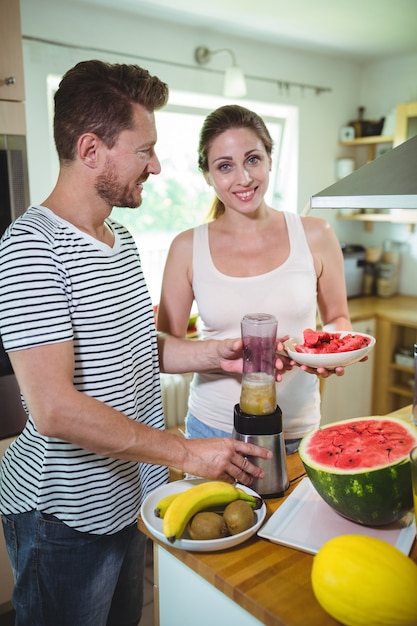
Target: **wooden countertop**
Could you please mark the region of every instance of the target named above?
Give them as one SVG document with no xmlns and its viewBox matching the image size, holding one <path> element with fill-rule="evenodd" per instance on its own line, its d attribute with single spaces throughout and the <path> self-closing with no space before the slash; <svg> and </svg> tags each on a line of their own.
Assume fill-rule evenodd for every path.
<svg viewBox="0 0 417 626">
<path fill-rule="evenodd" d="M 417 297 L 397 295 L 389 298 L 371 297 L 363 297 L 348 299 L 348 305 L 349 311 L 352 322 L 376 317 L 391 320 L 393 323 L 404 324 L 417 327 Z"/>
<path fill-rule="evenodd" d="M 304 552 L 270 542 L 255 535 L 245 543 L 226 551 L 209 553 L 186 552 L 160 544 L 168 551 L 260 621 L 267 626 L 305 626 L 307 615 L 308 626 L 334 626 L 338 623 L 320 607 L 314 596 L 310 579 L 313 556 Z M 297 453 L 287 457 L 288 473 L 290 481 L 290 487 L 283 498 L 267 499 L 267 519 L 275 512 L 305 475 L 304 468 Z M 410 421 L 411 407 L 406 407 L 389 415 Z M 415 540 L 410 555 L 417 563 L 417 544 Z M 139 528 L 149 535 L 139 517 Z"/>
</svg>

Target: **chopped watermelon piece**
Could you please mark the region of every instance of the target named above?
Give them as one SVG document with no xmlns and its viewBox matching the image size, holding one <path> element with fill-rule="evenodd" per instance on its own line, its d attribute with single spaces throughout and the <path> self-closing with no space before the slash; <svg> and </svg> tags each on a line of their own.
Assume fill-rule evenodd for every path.
<svg viewBox="0 0 417 626">
<path fill-rule="evenodd" d="M 359 334 L 352 334 L 330 333 L 326 331 L 315 331 L 311 329 L 306 329 L 303 333 L 304 343 L 295 345 L 295 351 L 302 353 L 314 353 L 318 354 L 329 353 L 348 352 L 361 349 L 370 344 L 370 338 Z"/>
</svg>

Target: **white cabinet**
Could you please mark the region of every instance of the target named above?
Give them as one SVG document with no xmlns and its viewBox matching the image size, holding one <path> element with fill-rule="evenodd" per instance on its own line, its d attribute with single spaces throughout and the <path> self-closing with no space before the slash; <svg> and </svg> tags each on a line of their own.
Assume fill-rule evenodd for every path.
<svg viewBox="0 0 417 626">
<path fill-rule="evenodd" d="M 154 559 L 155 577 L 154 586 L 156 610 L 155 626 L 207 626 L 231 624 L 237 624 L 241 626 L 262 626 L 261 622 L 249 613 L 236 602 L 232 600 L 213 585 L 162 547 L 154 543 Z"/>
<path fill-rule="evenodd" d="M 345 368 L 345 373 L 341 378 L 334 375 L 322 381 L 321 423 L 326 424 L 334 421 L 372 415 L 372 395 L 374 360 L 374 350 L 366 362 L 354 364 Z M 353 331 L 361 332 L 375 336 L 376 322 L 372 319 L 352 323 Z"/>
</svg>

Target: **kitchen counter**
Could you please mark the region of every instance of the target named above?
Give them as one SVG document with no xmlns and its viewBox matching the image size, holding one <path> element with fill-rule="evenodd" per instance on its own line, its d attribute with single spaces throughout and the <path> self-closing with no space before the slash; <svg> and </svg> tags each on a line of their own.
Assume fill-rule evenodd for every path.
<svg viewBox="0 0 417 626">
<path fill-rule="evenodd" d="M 417 327 L 417 297 L 397 295 L 389 298 L 371 297 L 361 297 L 349 299 L 348 304 L 349 311 L 352 323 L 363 319 L 375 318 L 386 319 L 397 324 L 405 324 Z"/>
<path fill-rule="evenodd" d="M 204 621 L 199 615 L 192 615 L 192 596 L 198 596 L 198 592 L 187 584 L 181 574 L 193 574 L 193 580 L 204 579 L 207 593 L 198 599 L 201 617 L 206 610 L 213 612 L 213 606 L 218 602 L 219 612 L 216 616 L 216 624 L 227 623 L 222 602 L 229 598 L 228 604 L 242 612 L 240 624 L 263 624 L 269 626 L 306 626 L 334 626 L 338 623 L 321 608 L 314 596 L 310 579 L 313 556 L 304 552 L 270 542 L 255 535 L 248 541 L 227 551 L 207 553 L 188 552 L 170 547 L 155 541 L 156 556 L 165 556 L 159 563 L 159 577 L 163 575 L 163 567 L 168 567 L 170 561 L 180 569 L 169 580 L 165 587 L 177 589 L 177 604 L 187 604 L 189 620 L 183 626 L 198 623 L 211 624 L 213 617 Z M 304 468 L 297 453 L 287 457 L 290 486 L 283 498 L 267 499 L 267 519 L 272 515 L 305 476 Z M 410 406 L 389 415 L 410 421 Z M 161 621 L 161 626 L 178 624 L 182 621 L 175 621 L 175 608 L 171 608 L 171 619 Z M 415 541 L 410 555 L 417 564 L 417 542 Z M 159 589 L 161 608 L 164 601 L 164 587 Z M 217 594 L 210 604 L 209 593 L 214 587 Z M 155 581 L 156 591 L 155 603 L 158 607 L 158 577 Z M 138 527 L 147 532 L 140 518 Z"/>
</svg>

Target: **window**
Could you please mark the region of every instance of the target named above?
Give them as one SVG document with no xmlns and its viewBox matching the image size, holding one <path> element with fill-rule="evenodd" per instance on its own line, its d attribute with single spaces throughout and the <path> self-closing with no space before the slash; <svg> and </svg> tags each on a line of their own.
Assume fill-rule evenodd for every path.
<svg viewBox="0 0 417 626">
<path fill-rule="evenodd" d="M 154 306 L 159 302 L 162 276 L 167 253 L 172 240 L 180 231 L 196 226 L 205 220 L 213 200 L 213 193 L 206 183 L 197 165 L 197 150 L 199 133 L 206 114 L 218 107 L 229 102 L 223 98 L 185 92 L 171 91 L 168 105 L 162 110 L 155 113 L 158 136 L 156 152 L 163 168 L 159 176 L 150 176 L 144 187 L 142 204 L 139 209 L 113 208 L 112 217 L 126 226 L 135 238 L 140 253 L 143 269 Z M 297 203 L 298 135 L 298 109 L 293 106 L 272 104 L 242 100 L 242 105 L 254 110 L 264 118 L 274 142 L 270 186 L 266 199 L 273 208 L 296 212 Z M 53 97 L 60 80 L 60 76 L 50 75 L 47 84 L 50 122 L 53 118 Z M 51 154 L 56 154 L 51 134 Z M 58 169 L 58 163 L 56 158 L 52 165 Z"/>
<path fill-rule="evenodd" d="M 118 208 L 113 209 L 112 216 L 127 227 L 133 235 L 137 243 L 149 290 L 154 304 L 159 302 L 162 275 L 169 246 L 175 235 L 204 221 L 209 210 L 213 197 L 212 192 L 197 167 L 197 149 L 199 132 L 205 116 L 199 112 L 191 114 L 187 111 L 165 109 L 155 113 L 158 136 L 156 151 L 162 170 L 159 176 L 150 176 L 144 186 L 142 206 L 137 210 Z"/>
<path fill-rule="evenodd" d="M 205 117 L 209 112 L 225 103 L 224 99 L 188 93 L 171 92 L 168 106 L 155 114 L 158 136 L 156 152 L 163 168 L 159 176 L 150 176 L 144 187 L 142 206 L 137 210 L 113 208 L 112 216 L 130 229 L 137 243 L 153 304 L 159 303 L 162 275 L 169 246 L 175 235 L 184 230 L 196 226 L 205 220 L 213 200 L 213 193 L 206 183 L 197 165 L 197 150 L 199 133 Z M 256 111 L 264 118 L 274 142 L 273 166 L 267 200 L 270 205 L 277 209 L 296 211 L 296 180 L 297 112 L 295 108 L 243 101 L 243 105 Z"/>
</svg>

